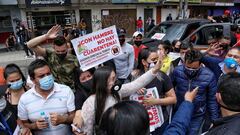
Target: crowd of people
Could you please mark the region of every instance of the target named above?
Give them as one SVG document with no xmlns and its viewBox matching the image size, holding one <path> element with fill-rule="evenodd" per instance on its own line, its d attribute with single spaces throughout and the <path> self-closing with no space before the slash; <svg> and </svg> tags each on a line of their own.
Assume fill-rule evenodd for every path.
<svg viewBox="0 0 240 135">
<path fill-rule="evenodd" d="M 88 70 L 82 71 L 70 40 L 78 36 L 69 32 L 67 36 L 58 36 L 62 26 L 55 25 L 45 34 L 32 39 L 26 43 L 26 46 L 38 56 L 28 67 L 28 76 L 25 77 L 18 65 L 14 64 L 8 64 L 0 73 L 4 80 L 1 80 L 0 91 L 0 134 L 41 135 L 67 135 L 71 134 L 80 135 L 90 135 L 94 134 L 99 135 L 171 135 L 175 134 L 182 135 L 197 135 L 204 133 L 207 135 L 235 135 L 240 134 L 238 129 L 240 106 L 240 69 L 239 65 L 240 61 L 240 47 L 236 46 L 232 47 L 226 43 L 224 48 L 220 42 L 212 43 L 205 52 L 201 52 L 193 47 L 191 43 L 174 40 L 172 44 L 168 41 L 159 41 L 158 46 L 154 47 L 148 47 L 144 45 L 142 41 L 144 37 L 140 29 L 133 34 L 132 38 L 133 44 L 126 43 L 126 33 L 125 29 L 117 29 L 119 41 L 123 54 Z M 152 107 L 161 108 L 156 117 L 162 116 L 162 119 L 155 123 L 159 126 L 152 127 L 150 122 L 151 116 L 147 109 Z M 52 48 L 44 48 L 41 43 L 47 40 L 53 40 Z M 142 96 L 141 102 L 129 100 L 135 95 Z M 146 94 L 152 89 L 156 89 L 155 97 Z M 84 28 L 80 33 L 85 34 Z M 84 24 L 84 19 L 80 21 Z"/>
</svg>

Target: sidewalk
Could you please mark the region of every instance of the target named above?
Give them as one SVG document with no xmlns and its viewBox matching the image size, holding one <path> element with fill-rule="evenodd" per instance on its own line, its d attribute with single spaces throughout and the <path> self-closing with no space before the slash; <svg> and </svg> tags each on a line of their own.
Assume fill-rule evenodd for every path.
<svg viewBox="0 0 240 135">
<path fill-rule="evenodd" d="M 13 63 L 18 65 L 21 69 L 26 76 L 27 74 L 27 69 L 28 65 L 35 59 L 28 59 L 30 58 L 26 59 L 25 57 L 26 55 L 24 51 L 22 49 L 21 51 L 5 52 L 1 52 L 0 55 L 0 66 L 6 67 L 5 66 L 8 64 Z"/>
</svg>

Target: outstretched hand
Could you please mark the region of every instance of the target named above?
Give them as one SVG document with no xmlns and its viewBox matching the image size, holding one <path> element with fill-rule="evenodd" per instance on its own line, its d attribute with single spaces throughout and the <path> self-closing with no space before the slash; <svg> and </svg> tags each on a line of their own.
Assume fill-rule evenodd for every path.
<svg viewBox="0 0 240 135">
<path fill-rule="evenodd" d="M 58 36 L 58 32 L 61 30 L 61 25 L 56 25 L 54 26 L 48 31 L 46 35 L 47 39 L 53 39 L 57 37 Z"/>
<path fill-rule="evenodd" d="M 164 56 L 163 52 L 159 51 L 158 52 L 158 60 L 156 64 L 153 68 L 153 73 L 155 74 L 161 69 L 162 65 L 162 63 Z"/>
<path fill-rule="evenodd" d="M 222 47 L 220 47 L 220 43 L 219 42 L 215 42 L 217 43 L 210 44 L 209 48 L 206 50 L 206 53 L 211 56 L 219 56 L 219 54 L 215 53 L 218 51 L 222 49 Z"/>
</svg>

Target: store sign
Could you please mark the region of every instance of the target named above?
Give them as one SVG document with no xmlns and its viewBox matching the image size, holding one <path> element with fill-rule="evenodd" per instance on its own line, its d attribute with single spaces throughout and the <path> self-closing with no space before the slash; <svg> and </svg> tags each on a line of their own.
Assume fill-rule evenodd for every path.
<svg viewBox="0 0 240 135">
<path fill-rule="evenodd" d="M 0 5 L 17 5 L 17 0 L 0 0 Z"/>
<path fill-rule="evenodd" d="M 188 3 L 201 3 L 201 0 L 188 0 Z M 181 0 L 167 0 L 164 2 L 179 2 Z"/>
<path fill-rule="evenodd" d="M 163 0 L 112 0 L 112 3 L 158 3 L 162 1 Z"/>
<path fill-rule="evenodd" d="M 66 5 L 64 6 L 69 5 L 71 4 L 71 0 L 26 0 L 25 3 L 26 1 L 26 6 L 29 7 L 36 7 L 51 6 L 59 6 Z"/>
<path fill-rule="evenodd" d="M 227 3 L 217 2 L 216 1 L 215 6 L 234 6 L 234 3 Z"/>
</svg>

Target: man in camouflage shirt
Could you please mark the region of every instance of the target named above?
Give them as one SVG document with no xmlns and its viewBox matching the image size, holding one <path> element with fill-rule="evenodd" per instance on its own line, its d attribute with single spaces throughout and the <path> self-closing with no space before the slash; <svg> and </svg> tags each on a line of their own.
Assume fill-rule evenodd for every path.
<svg viewBox="0 0 240 135">
<path fill-rule="evenodd" d="M 76 56 L 72 55 L 73 54 L 68 54 L 68 49 L 65 38 L 61 36 L 58 36 L 58 32 L 60 31 L 61 27 L 58 25 L 51 27 L 51 29 L 47 32 L 48 33 L 41 36 L 39 36 L 31 40 L 27 43 L 28 47 L 34 51 L 37 55 L 42 56 L 43 56 L 48 63 L 51 69 L 51 70 L 56 82 L 67 85 L 73 89 L 74 89 L 74 83 L 73 79 L 74 69 L 79 67 L 79 64 L 77 59 Z M 47 49 L 40 46 L 40 44 L 49 39 L 54 39 L 53 44 L 53 50 Z"/>
</svg>

